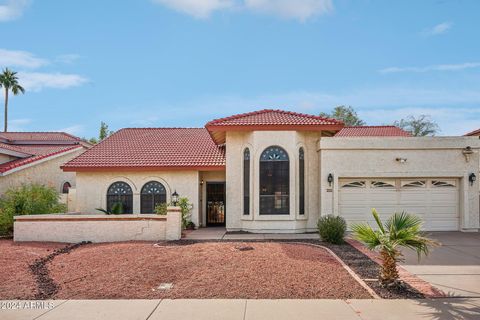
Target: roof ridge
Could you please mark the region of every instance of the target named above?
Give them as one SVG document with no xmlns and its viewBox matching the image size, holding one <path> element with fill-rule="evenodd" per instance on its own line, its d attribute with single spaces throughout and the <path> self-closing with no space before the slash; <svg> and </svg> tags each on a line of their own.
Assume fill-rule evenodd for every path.
<svg viewBox="0 0 480 320">
<path fill-rule="evenodd" d="M 243 113 L 226 117 L 214 119 L 208 122 L 205 126 L 214 125 L 220 122 L 228 121 L 260 114 L 270 113 L 274 112 L 296 116 L 305 117 L 317 120 L 328 120 L 340 124 L 344 123 L 341 121 L 336 119 L 309 114 L 297 112 L 278 109 L 262 109 L 254 111 Z"/>
</svg>

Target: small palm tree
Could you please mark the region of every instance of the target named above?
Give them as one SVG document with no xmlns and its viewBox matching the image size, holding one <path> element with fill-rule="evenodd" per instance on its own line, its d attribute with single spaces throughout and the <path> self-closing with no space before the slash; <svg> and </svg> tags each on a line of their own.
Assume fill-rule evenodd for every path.
<svg viewBox="0 0 480 320">
<path fill-rule="evenodd" d="M 5 67 L 4 72 L 0 74 L 0 88 L 4 88 L 5 105 L 4 114 L 4 132 L 7 132 L 8 128 L 8 99 L 9 91 L 11 91 L 14 95 L 18 95 L 20 93 L 24 94 L 25 90 L 18 82 L 18 77 L 16 76 L 17 72 L 12 71 Z"/>
<path fill-rule="evenodd" d="M 382 261 L 382 265 L 380 273 L 380 280 L 383 285 L 389 286 L 398 284 L 399 275 L 397 269 L 397 262 L 402 261 L 404 257 L 399 249 L 401 247 L 409 248 L 416 251 L 420 260 L 421 254 L 428 255 L 430 246 L 439 245 L 434 240 L 427 238 L 421 230 L 422 220 L 416 216 L 405 212 L 393 214 L 383 225 L 376 210 L 372 208 L 372 213 L 379 229 L 374 231 L 368 223 L 356 224 L 351 227 L 354 238 L 363 243 L 371 250 L 379 250 Z"/>
</svg>

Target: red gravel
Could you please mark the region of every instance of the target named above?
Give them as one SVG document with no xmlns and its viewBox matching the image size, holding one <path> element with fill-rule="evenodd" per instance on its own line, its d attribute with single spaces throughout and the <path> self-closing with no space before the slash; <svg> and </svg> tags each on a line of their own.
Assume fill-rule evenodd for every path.
<svg viewBox="0 0 480 320">
<path fill-rule="evenodd" d="M 156 247 L 151 243 L 143 242 L 128 242 L 124 243 L 91 244 L 80 247 L 67 254 L 58 255 L 48 265 L 50 277 L 61 287 L 55 298 L 59 299 L 180 298 L 354 298 L 372 298 L 326 250 L 310 246 L 281 243 L 196 243 L 185 245 L 168 245 Z M 36 291 L 36 285 L 27 265 L 41 255 L 47 255 L 55 248 L 64 246 L 59 244 L 14 244 L 10 241 L 0 241 L 2 268 L 0 275 L 0 299 L 32 298 Z M 162 283 L 173 283 L 173 288 L 167 291 L 156 289 Z M 253 247 L 253 250 L 238 250 L 239 247 Z"/>
<path fill-rule="evenodd" d="M 35 279 L 30 271 L 29 266 L 37 258 L 45 256 L 53 252 L 57 248 L 61 248 L 65 244 L 53 243 L 15 243 L 10 240 L 0 240 L 0 299 L 32 299 L 37 292 L 37 287 Z"/>
</svg>

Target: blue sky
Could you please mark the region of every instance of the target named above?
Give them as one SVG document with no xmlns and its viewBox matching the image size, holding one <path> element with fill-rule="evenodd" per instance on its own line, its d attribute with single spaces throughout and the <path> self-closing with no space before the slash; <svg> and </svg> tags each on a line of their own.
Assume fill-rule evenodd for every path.
<svg viewBox="0 0 480 320">
<path fill-rule="evenodd" d="M 113 130 L 125 127 L 180 126 L 199 127 L 214 118 L 265 108 L 277 108 L 315 114 L 341 104 L 353 106 L 369 125 L 387 124 L 409 115 L 429 114 L 440 124 L 442 135 L 458 135 L 480 127 L 480 18 L 480 1 L 430 0 L 418 1 L 326 0 L 69 0 L 0 0 L 0 67 L 8 66 L 19 72 L 20 79 L 29 92 L 10 100 L 10 130 L 33 131 L 60 130 L 87 137 L 96 135 L 100 121 L 106 121 Z"/>
</svg>

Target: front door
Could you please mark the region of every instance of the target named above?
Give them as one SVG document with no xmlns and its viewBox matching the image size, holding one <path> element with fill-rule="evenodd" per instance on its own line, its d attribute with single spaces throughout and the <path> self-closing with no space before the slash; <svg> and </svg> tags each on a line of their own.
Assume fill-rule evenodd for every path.
<svg viewBox="0 0 480 320">
<path fill-rule="evenodd" d="M 207 226 L 221 226 L 225 225 L 225 182 L 212 182 L 207 184 L 206 188 L 207 206 Z"/>
</svg>

